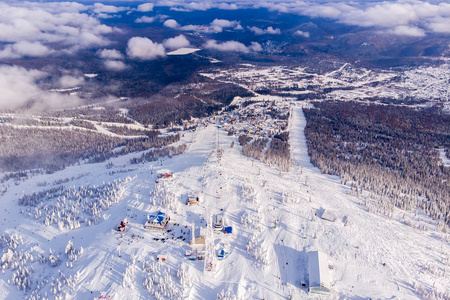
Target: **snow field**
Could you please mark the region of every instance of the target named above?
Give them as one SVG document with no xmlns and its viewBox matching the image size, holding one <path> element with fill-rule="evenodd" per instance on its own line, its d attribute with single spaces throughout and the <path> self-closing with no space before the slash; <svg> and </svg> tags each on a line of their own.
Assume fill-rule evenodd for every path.
<svg viewBox="0 0 450 300">
<path fill-rule="evenodd" d="M 135 153 L 112 159 L 113 167 L 107 170 L 106 163 L 73 166 L 51 175 L 38 175 L 9 189 L 1 198 L 3 208 L 0 212 L 4 234 L 0 247 L 3 272 L 0 276 L 0 299 L 28 299 L 92 299 L 102 297 L 109 299 L 268 299 L 320 299 L 318 295 L 308 294 L 307 251 L 319 250 L 327 254 L 332 283 L 332 294 L 325 298 L 391 298 L 412 299 L 448 297 L 450 284 L 449 244 L 443 233 L 431 228 L 425 232 L 412 228 L 399 220 L 368 213 L 362 205 L 363 200 L 346 194 L 351 188 L 341 185 L 337 177 L 324 175 L 310 164 L 303 132 L 306 122 L 300 106 L 293 106 L 289 125 L 291 150 L 294 166 L 290 172 L 281 172 L 258 161 L 243 156 L 236 138 L 214 125 L 200 128 L 195 132 L 185 134 L 183 141 L 189 144 L 187 151 L 181 155 L 154 162 L 129 166 L 129 159 L 141 155 Z M 70 182 L 62 183 L 66 188 L 98 185 L 123 180 L 117 201 L 96 214 L 98 222 L 77 227 L 58 227 L 20 213 L 29 206 L 18 206 L 18 200 L 23 193 L 27 195 L 46 189 L 36 183 L 74 177 Z M 207 217 L 223 213 L 226 226 L 233 226 L 233 234 L 214 233 L 215 254 L 228 242 L 231 254 L 221 260 L 215 259 L 216 269 L 211 272 L 204 272 L 204 261 L 191 261 L 184 255 L 190 248 L 191 226 L 206 228 Z M 148 215 L 160 209 L 172 218 L 166 231 L 148 231 L 142 227 Z M 157 171 L 165 169 L 174 172 L 174 179 L 155 183 Z M 336 222 L 329 222 L 318 217 L 326 208 L 337 216 Z M 185 202 L 189 194 L 200 195 L 200 205 L 186 206 Z M 125 219 L 130 229 L 122 234 L 114 230 Z M 167 260 L 159 263 L 156 258 L 160 254 L 167 254 Z M 23 291 L 16 288 L 23 284 L 31 286 Z M 347 227 L 342 221 L 345 215 L 349 220 Z M 9 268 L 3 268 L 3 261 L 7 261 Z M 50 199 L 49 203 L 57 205 L 58 201 Z"/>
</svg>

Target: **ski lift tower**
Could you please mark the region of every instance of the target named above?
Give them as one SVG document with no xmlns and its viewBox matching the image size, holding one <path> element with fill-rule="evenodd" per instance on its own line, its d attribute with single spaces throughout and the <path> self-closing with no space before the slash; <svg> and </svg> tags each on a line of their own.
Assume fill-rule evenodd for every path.
<svg viewBox="0 0 450 300">
<path fill-rule="evenodd" d="M 204 272 L 211 272 L 215 271 L 216 265 L 215 252 L 215 248 L 213 232 L 212 223 L 212 216 L 209 214 L 207 218 L 206 238 L 205 243 L 205 257 Z"/>
</svg>

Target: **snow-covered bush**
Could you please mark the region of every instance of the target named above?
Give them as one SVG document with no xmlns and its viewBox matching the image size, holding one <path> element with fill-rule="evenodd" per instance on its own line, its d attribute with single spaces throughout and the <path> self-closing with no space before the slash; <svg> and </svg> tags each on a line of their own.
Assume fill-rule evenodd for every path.
<svg viewBox="0 0 450 300">
<path fill-rule="evenodd" d="M 2 256 L 0 260 L 1 267 L 4 271 L 6 269 L 10 269 L 14 270 L 22 266 L 24 266 L 29 262 L 33 262 L 34 260 L 34 256 L 29 252 L 25 252 L 14 250 L 13 251 L 10 247 Z"/>
<path fill-rule="evenodd" d="M 448 292 L 441 291 L 441 292 L 434 290 L 430 290 L 424 287 L 423 285 L 415 283 L 414 288 L 416 294 L 422 299 L 431 300 L 446 299 L 450 299 L 450 293 Z"/>
<path fill-rule="evenodd" d="M 134 275 L 136 271 L 135 258 L 133 255 L 131 258 L 131 262 L 126 269 L 123 278 L 123 282 L 122 284 L 124 288 L 132 288 L 134 280 Z"/>
<path fill-rule="evenodd" d="M 177 275 L 177 276 L 180 282 L 182 288 L 183 294 L 188 288 L 192 287 L 192 283 L 190 275 L 189 269 L 184 263 L 178 268 Z"/>
<path fill-rule="evenodd" d="M 262 216 L 258 213 L 259 214 L 246 212 L 241 216 L 241 222 L 245 227 L 250 229 L 255 230 L 258 232 L 262 232 L 263 231 L 263 227 L 261 223 L 261 218 Z"/>
<path fill-rule="evenodd" d="M 168 188 L 166 183 L 162 182 L 162 183 L 156 185 L 155 189 L 150 191 L 150 203 L 155 206 L 157 205 L 172 211 L 177 212 L 177 209 L 179 202 L 178 200 L 179 196 L 177 193 L 171 192 Z"/>
<path fill-rule="evenodd" d="M 291 192 L 283 192 L 282 197 L 282 203 L 300 203 L 300 199 L 299 198 L 294 196 Z"/>
<path fill-rule="evenodd" d="M 26 266 L 21 266 L 13 273 L 12 280 L 12 284 L 16 285 L 19 290 L 28 290 L 31 288 L 32 280 L 31 282 L 31 277 L 32 269 Z"/>
<path fill-rule="evenodd" d="M 0 260 L 0 266 L 2 270 L 8 269 L 15 270 L 22 268 L 27 265 L 28 262 L 34 262 L 35 258 L 32 253 L 27 251 L 23 252 L 23 251 L 17 249 L 19 245 L 23 244 L 22 237 L 14 233 L 15 234 L 4 234 L 0 236 L 0 250 L 3 250 Z M 22 270 L 19 275 L 27 270 Z"/>
<path fill-rule="evenodd" d="M 0 195 L 4 195 L 7 191 L 7 185 L 5 184 L 3 184 L 0 189 Z"/>
<path fill-rule="evenodd" d="M 218 294 L 217 295 L 216 300 L 240 300 L 240 299 L 237 294 L 235 294 L 230 291 L 227 291 L 223 290 Z"/>
<path fill-rule="evenodd" d="M 23 244 L 23 240 L 22 237 L 15 233 L 11 234 L 4 234 L 0 236 L 0 249 L 6 247 L 10 248 L 11 249 L 15 249 L 21 244 Z"/>
<path fill-rule="evenodd" d="M 69 260 L 72 261 L 77 261 L 78 257 L 78 255 L 82 255 L 84 250 L 82 249 L 84 248 L 80 248 L 80 250 L 74 248 L 72 240 L 69 240 L 65 248 L 65 253 Z"/>
<path fill-rule="evenodd" d="M 55 299 L 59 300 L 63 300 L 69 298 L 70 293 L 74 290 L 78 281 L 78 273 L 74 276 L 70 276 L 68 277 L 63 273 L 59 270 L 58 271 L 58 275 L 53 281 L 51 284 L 50 290 L 54 298 Z"/>
<path fill-rule="evenodd" d="M 55 254 L 50 248 L 50 251 L 48 259 L 50 266 L 55 267 L 56 267 L 61 264 L 61 260 L 59 256 L 60 255 Z"/>
<path fill-rule="evenodd" d="M 62 186 L 46 190 L 42 192 L 29 195 L 23 195 L 19 200 L 19 204 L 32 207 L 26 209 L 24 213 L 28 216 L 33 218 L 42 220 L 45 225 L 57 224 L 58 228 L 62 230 L 67 229 L 73 230 L 79 228 L 84 223 L 89 226 L 100 221 L 99 214 L 121 200 L 124 189 L 124 183 L 130 181 L 130 176 L 123 180 L 116 180 L 112 182 L 105 183 L 100 186 L 75 187 L 67 188 Z"/>
<path fill-rule="evenodd" d="M 256 205 L 260 204 L 261 200 L 260 194 L 258 194 L 255 190 L 253 185 L 247 182 L 243 184 L 242 191 L 242 198 L 246 199 L 248 202 L 253 204 Z"/>
<path fill-rule="evenodd" d="M 268 265 L 269 263 L 268 259 L 267 258 L 267 250 L 260 244 L 259 239 L 259 233 L 255 233 L 249 240 L 246 247 L 247 252 L 251 254 L 255 257 L 256 262 L 257 262 L 263 265 Z"/>
<path fill-rule="evenodd" d="M 159 263 L 154 263 L 144 262 L 143 286 L 157 299 L 181 299 L 181 292 L 179 286 L 175 282 L 169 272 L 168 267 L 164 267 Z"/>
</svg>

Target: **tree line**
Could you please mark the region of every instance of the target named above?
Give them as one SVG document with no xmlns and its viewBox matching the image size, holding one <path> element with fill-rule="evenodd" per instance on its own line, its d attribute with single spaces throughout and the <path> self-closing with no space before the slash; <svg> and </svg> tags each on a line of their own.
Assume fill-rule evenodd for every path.
<svg viewBox="0 0 450 300">
<path fill-rule="evenodd" d="M 163 136 L 158 136 L 149 132 L 149 136 L 132 139 L 125 139 L 117 137 L 113 137 L 95 132 L 75 129 L 57 129 L 53 128 L 49 129 L 37 128 L 16 128 L 8 126 L 0 126 L 0 171 L 5 172 L 12 172 L 16 171 L 41 168 L 50 173 L 64 168 L 69 165 L 75 164 L 81 160 L 87 159 L 89 163 L 101 162 L 113 157 L 133 152 L 142 151 L 152 148 L 160 148 L 176 142 L 180 140 L 179 134 Z M 123 147 L 119 150 L 115 151 L 118 147 Z"/>
</svg>

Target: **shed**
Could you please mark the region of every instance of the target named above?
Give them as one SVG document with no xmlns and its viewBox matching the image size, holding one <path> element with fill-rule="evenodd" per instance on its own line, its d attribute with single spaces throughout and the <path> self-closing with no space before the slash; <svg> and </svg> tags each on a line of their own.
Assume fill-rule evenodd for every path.
<svg viewBox="0 0 450 300">
<path fill-rule="evenodd" d="M 326 294 L 330 293 L 330 285 L 331 281 L 328 266 L 327 260 L 327 256 L 323 253 L 318 251 L 312 251 L 308 253 L 308 262 L 309 284 L 309 293 L 315 293 Z"/>
<path fill-rule="evenodd" d="M 348 216 L 344 216 L 342 220 L 342 221 L 344 224 L 344 226 L 347 226 L 349 221 Z"/>
<path fill-rule="evenodd" d="M 219 214 L 215 216 L 215 221 L 214 219 L 213 227 L 215 231 L 222 231 L 224 227 L 223 224 L 223 215 Z"/>
<path fill-rule="evenodd" d="M 204 246 L 205 244 L 205 229 L 203 228 L 199 228 L 198 232 L 199 232 L 198 236 L 196 237 L 195 233 L 195 229 L 192 225 L 191 234 L 192 235 L 190 244 L 193 246 L 198 245 Z"/>
<path fill-rule="evenodd" d="M 186 203 L 188 205 L 194 205 L 199 204 L 200 200 L 198 195 L 189 195 Z"/>
<path fill-rule="evenodd" d="M 333 222 L 337 221 L 336 220 L 336 216 L 331 212 L 327 210 L 326 210 L 322 213 L 321 218 L 322 219 L 327 220 Z"/>
</svg>

